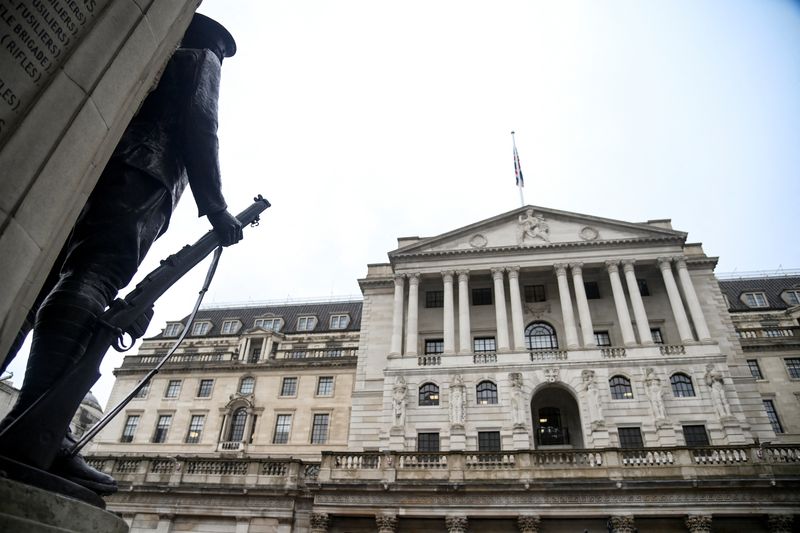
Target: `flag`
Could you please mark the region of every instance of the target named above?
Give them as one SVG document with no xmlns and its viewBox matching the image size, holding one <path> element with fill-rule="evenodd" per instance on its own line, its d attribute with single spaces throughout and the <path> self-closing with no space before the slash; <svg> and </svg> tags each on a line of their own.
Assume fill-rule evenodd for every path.
<svg viewBox="0 0 800 533">
<path fill-rule="evenodd" d="M 516 185 L 521 188 L 524 187 L 524 181 L 516 145 L 514 144 L 513 150 L 514 164 L 516 180 Z"/>
</svg>

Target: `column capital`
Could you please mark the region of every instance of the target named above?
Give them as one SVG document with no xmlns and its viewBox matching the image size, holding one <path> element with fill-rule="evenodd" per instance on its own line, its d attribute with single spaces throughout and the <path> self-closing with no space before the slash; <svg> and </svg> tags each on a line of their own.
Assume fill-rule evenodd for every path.
<svg viewBox="0 0 800 533">
<path fill-rule="evenodd" d="M 553 265 L 553 266 L 557 276 L 566 276 L 566 272 L 567 264 L 563 263 L 557 263 Z"/>
<path fill-rule="evenodd" d="M 539 533 L 541 525 L 541 520 L 540 516 L 532 514 L 520 514 L 517 519 L 517 524 L 518 528 L 521 533 Z"/>
<path fill-rule="evenodd" d="M 328 520 L 329 518 L 327 513 L 319 513 L 313 512 L 310 517 L 311 533 L 327 533 L 328 529 Z"/>
<path fill-rule="evenodd" d="M 657 260 L 659 267 L 662 271 L 669 270 L 671 269 L 671 265 L 672 259 L 671 257 L 661 256 L 663 257 L 658 257 Z"/>
<path fill-rule="evenodd" d="M 405 274 L 394 274 L 393 278 L 396 286 L 403 286 L 405 281 Z"/>
<path fill-rule="evenodd" d="M 618 273 L 619 271 L 619 260 L 606 260 L 605 263 L 607 269 L 609 273 Z"/>
<path fill-rule="evenodd" d="M 614 515 L 609 518 L 610 531 L 613 533 L 634 533 L 635 530 L 634 519 L 633 515 Z"/>
<path fill-rule="evenodd" d="M 420 274 L 418 273 L 408 273 L 407 276 L 409 284 L 410 285 L 417 285 L 419 284 Z"/>
<path fill-rule="evenodd" d="M 466 516 L 451 516 L 446 516 L 446 527 L 449 533 L 466 533 L 468 525 L 468 520 Z"/>
<path fill-rule="evenodd" d="M 582 273 L 583 262 L 575 262 L 573 263 L 569 263 L 569 266 L 572 271 L 573 275 L 581 275 Z"/>
<path fill-rule="evenodd" d="M 502 267 L 496 267 L 491 269 L 491 273 L 494 280 L 502 280 L 503 278 L 503 273 L 504 273 L 506 269 Z"/>
<path fill-rule="evenodd" d="M 791 533 L 793 530 L 793 521 L 794 523 L 793 515 L 789 514 L 768 514 L 768 527 L 769 533 Z"/>
<path fill-rule="evenodd" d="M 440 272 L 442 276 L 444 281 L 452 283 L 454 275 L 454 271 L 452 270 L 444 270 Z"/>
<path fill-rule="evenodd" d="M 382 514 L 378 514 L 375 518 L 377 527 L 379 533 L 394 533 L 396 530 L 398 522 L 397 516 L 393 514 L 384 513 Z"/>
<path fill-rule="evenodd" d="M 692 515 L 688 515 L 685 521 L 685 525 L 690 533 L 711 533 L 712 521 L 712 516 L 707 514 L 694 514 Z"/>
<path fill-rule="evenodd" d="M 520 267 L 518 266 L 510 266 L 506 268 L 506 269 L 509 279 L 514 278 L 518 278 L 519 276 Z"/>
<path fill-rule="evenodd" d="M 621 261 L 621 262 L 623 266 L 623 270 L 625 273 L 634 271 L 634 266 L 637 260 L 633 259 L 626 259 Z"/>
<path fill-rule="evenodd" d="M 672 258 L 678 269 L 686 269 L 687 267 L 686 260 L 684 256 L 676 256 Z"/>
<path fill-rule="evenodd" d="M 470 271 L 466 269 L 462 269 L 460 270 L 456 270 L 455 273 L 458 277 L 459 281 L 468 280 L 469 278 L 469 273 Z"/>
</svg>

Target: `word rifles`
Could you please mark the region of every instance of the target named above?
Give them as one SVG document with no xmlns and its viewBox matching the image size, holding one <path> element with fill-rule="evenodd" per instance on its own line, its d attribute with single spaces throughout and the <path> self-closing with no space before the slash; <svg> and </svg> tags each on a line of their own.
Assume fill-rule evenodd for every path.
<svg viewBox="0 0 800 533">
<path fill-rule="evenodd" d="M 83 356 L 44 394 L 27 410 L 0 434 L 0 454 L 12 457 L 31 466 L 45 470 L 51 465 L 66 433 L 71 419 L 86 393 L 100 376 L 99 371 L 100 363 L 110 346 L 123 352 L 122 339 L 124 333 L 129 334 L 133 340 L 143 335 L 153 315 L 153 303 L 176 282 L 220 245 L 218 236 L 212 229 L 195 243 L 168 257 L 123 299 L 116 299 L 98 319 L 93 335 Z M 259 195 L 251 205 L 235 217 L 244 225 L 257 225 L 261 213 L 270 206 L 269 202 Z M 212 276 L 216 260 L 209 271 L 201 298 Z"/>
</svg>

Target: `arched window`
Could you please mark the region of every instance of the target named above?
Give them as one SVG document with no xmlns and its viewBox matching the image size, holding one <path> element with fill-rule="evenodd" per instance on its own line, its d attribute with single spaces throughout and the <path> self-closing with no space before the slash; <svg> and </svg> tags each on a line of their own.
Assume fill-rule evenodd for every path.
<svg viewBox="0 0 800 533">
<path fill-rule="evenodd" d="M 239 390 L 239 394 L 252 394 L 254 391 L 255 379 L 252 377 L 245 377 L 240 381 Z"/>
<path fill-rule="evenodd" d="M 239 407 L 233 414 L 231 420 L 228 440 L 231 442 L 242 442 L 243 440 L 247 418 L 247 411 L 245 407 Z"/>
<path fill-rule="evenodd" d="M 419 387 L 419 406 L 439 406 L 439 387 L 432 383 L 426 383 Z"/>
<path fill-rule="evenodd" d="M 671 376 L 670 381 L 673 393 L 675 397 L 694 397 L 695 393 L 691 378 L 685 374 L 681 373 L 676 373 Z"/>
<path fill-rule="evenodd" d="M 476 395 L 477 403 L 482 405 L 491 404 L 498 404 L 498 396 L 496 384 L 487 380 L 479 383 L 476 388 Z"/>
<path fill-rule="evenodd" d="M 533 322 L 526 327 L 525 332 L 525 338 L 527 349 L 532 350 L 539 350 L 558 349 L 558 344 L 557 337 L 554 328 L 545 322 Z"/>
<path fill-rule="evenodd" d="M 609 380 L 609 383 L 612 399 L 618 400 L 623 399 L 633 399 L 633 393 L 630 380 L 624 376 L 616 375 Z"/>
</svg>

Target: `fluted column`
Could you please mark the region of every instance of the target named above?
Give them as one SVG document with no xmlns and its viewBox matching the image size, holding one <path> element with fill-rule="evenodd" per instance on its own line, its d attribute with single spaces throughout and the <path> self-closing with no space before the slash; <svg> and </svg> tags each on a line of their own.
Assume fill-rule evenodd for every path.
<svg viewBox="0 0 800 533">
<path fill-rule="evenodd" d="M 682 302 L 680 294 L 676 285 L 671 267 L 671 260 L 667 257 L 659 257 L 658 262 L 667 292 L 669 300 L 677 326 L 682 343 L 693 342 L 693 338 L 687 317 Z"/>
<path fill-rule="evenodd" d="M 563 317 L 567 348 L 572 349 L 579 347 L 573 309 L 565 264 L 555 264 L 554 267 L 557 277 L 560 301 Z"/>
<path fill-rule="evenodd" d="M 582 275 L 582 263 L 571 263 L 570 266 L 572 273 L 581 330 L 583 343 L 584 347 L 596 347 L 592 321 Z"/>
<path fill-rule="evenodd" d="M 694 327 L 700 341 L 712 341 L 711 336 L 705 319 L 690 275 L 684 257 L 677 257 L 675 261 L 679 279 L 686 299 Z"/>
<path fill-rule="evenodd" d="M 631 515 L 616 515 L 610 517 L 608 521 L 608 531 L 611 533 L 633 533 L 636 531 L 634 523 L 634 517 Z"/>
<path fill-rule="evenodd" d="M 389 355 L 400 356 L 402 348 L 403 310 L 404 284 L 404 276 L 400 274 L 394 276 L 394 285 L 395 283 L 394 296 L 393 325 Z"/>
<path fill-rule="evenodd" d="M 538 515 L 528 514 L 520 514 L 517 519 L 517 526 L 520 533 L 539 533 L 541 526 L 541 519 Z"/>
<path fill-rule="evenodd" d="M 497 350 L 500 352 L 509 351 L 508 321 L 506 308 L 503 278 L 504 268 L 493 268 L 491 271 L 494 283 L 494 300 L 496 316 L 497 340 Z"/>
<path fill-rule="evenodd" d="M 648 320 L 635 274 L 634 266 L 635 260 L 623 260 L 623 268 L 636 322 L 640 343 L 644 345 L 650 345 L 654 344 L 651 333 Z"/>
<path fill-rule="evenodd" d="M 469 281 L 469 274 L 467 270 L 457 272 L 458 277 L 459 299 L 459 353 L 466 354 L 471 353 L 473 349 L 471 338 L 470 307 L 468 279 Z"/>
<path fill-rule="evenodd" d="M 621 330 L 624 346 L 631 346 L 636 344 L 635 337 L 624 291 L 619 274 L 618 261 L 606 261 L 606 266 L 609 274 L 616 311 Z"/>
<path fill-rule="evenodd" d="M 376 524 L 378 529 L 378 533 L 395 533 L 397 528 L 398 520 L 396 515 L 390 514 L 380 514 L 376 516 Z"/>
<path fill-rule="evenodd" d="M 523 314 L 522 301 L 520 292 L 519 279 L 519 267 L 514 266 L 507 269 L 508 273 L 512 321 L 513 343 L 514 349 L 520 351 L 525 349 Z"/>
<path fill-rule="evenodd" d="M 704 515 L 696 514 L 694 515 L 688 515 L 685 520 L 685 524 L 689 533 L 712 533 L 712 515 Z"/>
<path fill-rule="evenodd" d="M 444 297 L 443 318 L 444 340 L 444 354 L 455 354 L 455 329 L 454 314 L 453 271 L 442 271 L 444 285 L 444 289 L 443 293 Z"/>
<path fill-rule="evenodd" d="M 406 330 L 406 340 L 405 355 L 417 356 L 418 340 L 418 305 L 419 299 L 418 295 L 419 279 L 419 274 L 413 273 L 408 275 L 409 290 L 408 301 L 408 312 Z"/>
<path fill-rule="evenodd" d="M 446 516 L 446 526 L 448 533 L 466 533 L 468 528 L 468 520 L 466 516 Z"/>
</svg>

